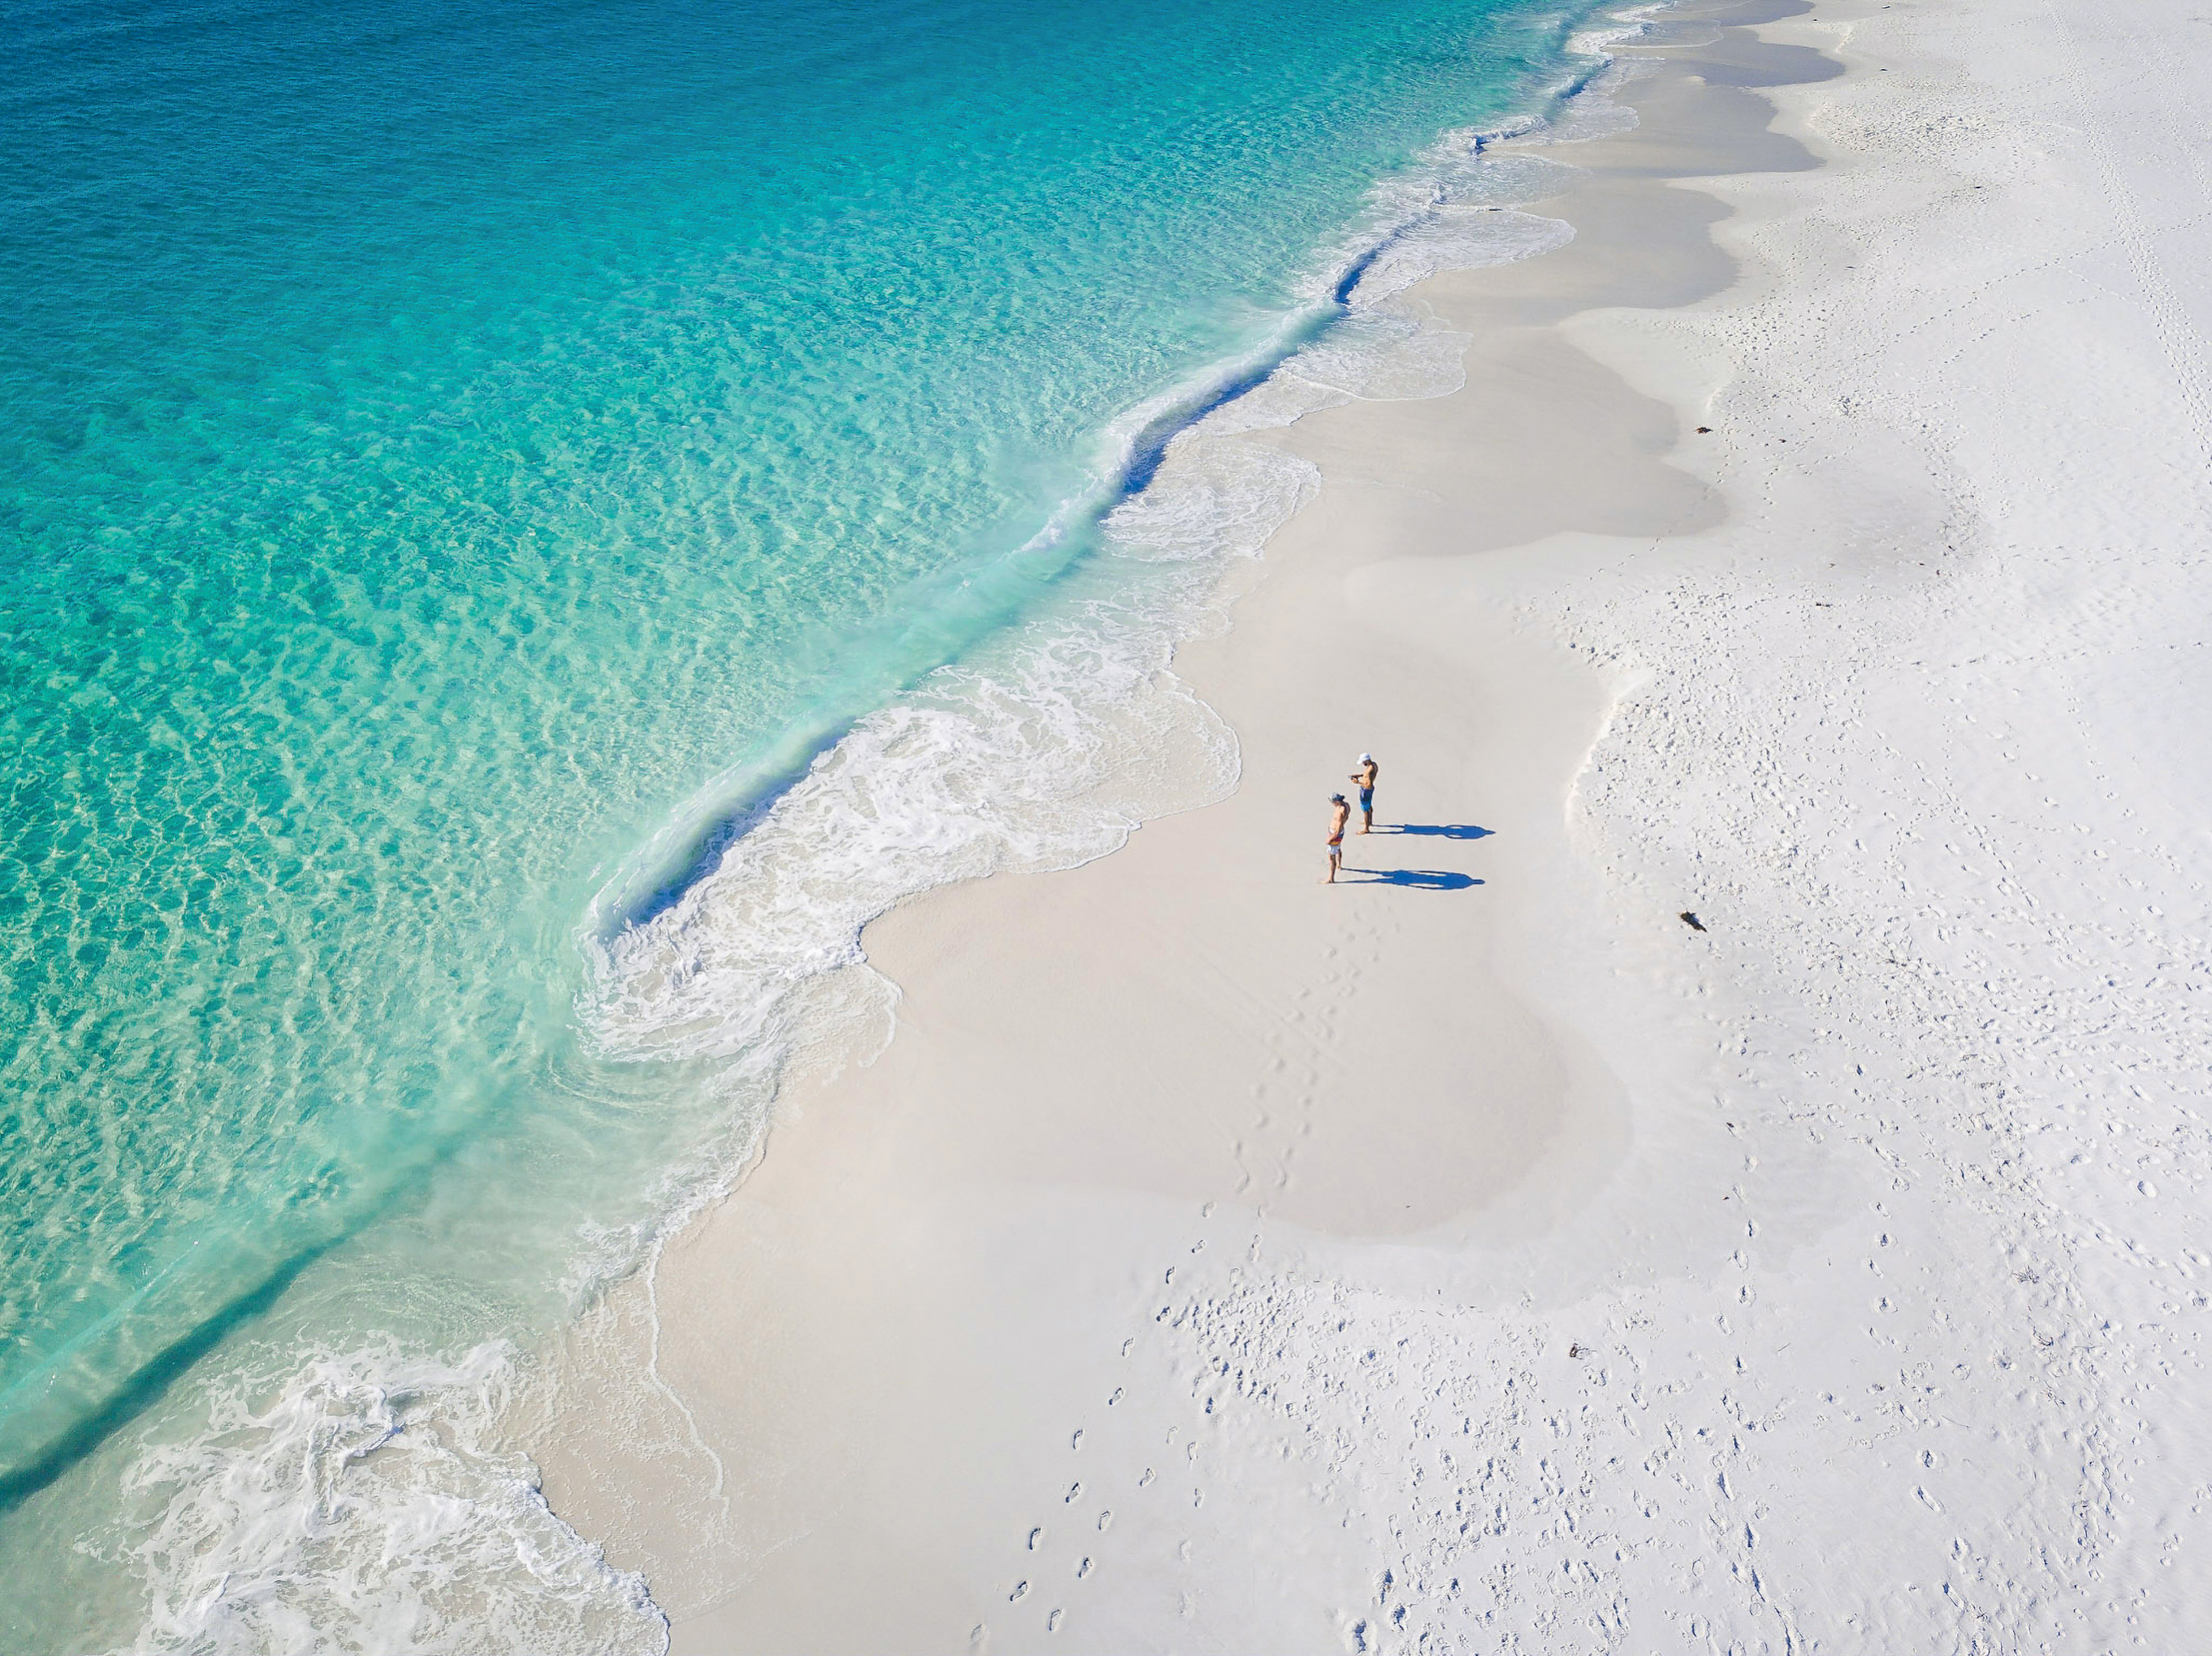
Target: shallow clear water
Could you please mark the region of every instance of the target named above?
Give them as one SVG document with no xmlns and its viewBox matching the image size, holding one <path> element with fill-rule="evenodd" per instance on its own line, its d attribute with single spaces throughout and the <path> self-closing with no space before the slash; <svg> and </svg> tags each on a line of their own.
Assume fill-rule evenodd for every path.
<svg viewBox="0 0 2212 1656">
<path fill-rule="evenodd" d="M 1279 356 L 1285 314 L 1315 334 L 1338 257 L 1376 212 L 1373 191 L 1451 128 L 1494 122 L 1558 81 L 1574 5 L 1501 0 L 1041 3 L 377 4 L 0 4 L 0 1586 L 52 1552 L 57 1524 L 131 1526 L 107 1445 L 239 1341 L 316 1351 L 382 1332 L 446 1346 L 527 1331 L 572 1302 L 594 1238 L 631 1235 L 671 1198 L 669 1169 L 711 1160 L 772 1045 L 765 1006 L 839 961 L 884 894 L 964 871 L 1085 855 L 1142 810 L 1112 779 L 1171 723 L 1214 786 L 1229 758 L 1199 712 L 1147 687 L 1178 606 L 1196 602 L 1156 500 L 1148 553 L 1106 568 L 1123 417 L 1225 360 Z M 961 735 L 1027 776 L 1048 736 L 1070 768 L 1029 800 L 1065 833 L 981 814 L 939 725 L 958 702 Z M 791 785 L 820 757 L 875 791 L 817 832 L 744 833 Z M 1085 682 L 1120 698 L 1104 724 L 1063 704 Z M 1301 486 L 1291 477 L 1254 495 L 1261 525 Z M 848 846 L 800 870 L 792 846 Z"/>
</svg>

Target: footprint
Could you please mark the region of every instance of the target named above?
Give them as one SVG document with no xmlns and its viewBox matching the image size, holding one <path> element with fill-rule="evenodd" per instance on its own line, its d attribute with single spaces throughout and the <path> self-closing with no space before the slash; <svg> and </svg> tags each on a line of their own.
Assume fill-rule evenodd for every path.
<svg viewBox="0 0 2212 1656">
<path fill-rule="evenodd" d="M 1113 1516 L 1111 1510 L 1107 1509 L 1101 1512 L 1098 1522 L 1098 1529 L 1103 1533 L 1109 1528 Z"/>
<path fill-rule="evenodd" d="M 1017 1602 L 1027 1595 L 1029 1584 L 1026 1579 L 1017 1584 L 1009 1596 L 1009 1602 Z"/>
<path fill-rule="evenodd" d="M 1034 1527 L 1029 1533 L 1027 1545 L 1029 1550 L 1036 1551 L 1039 1547 L 1043 1533 L 1043 1526 Z"/>
<path fill-rule="evenodd" d="M 1048 1632 L 1056 1632 L 1064 1615 L 1064 1609 L 1056 1608 L 1049 1614 L 1047 1628 Z"/>
<path fill-rule="evenodd" d="M 1152 1469 L 1146 1468 L 1138 1481 L 1137 1487 L 1141 1488 L 1146 1486 L 1152 1481 L 1155 1474 Z"/>
<path fill-rule="evenodd" d="M 1064 1503 L 1072 1503 L 1081 1494 L 1083 1484 L 1079 1481 L 1072 1485 L 1064 1499 Z"/>
<path fill-rule="evenodd" d="M 1085 1436 L 1085 1430 L 1079 1429 L 1074 1432 L 1071 1446 L 1073 1450 L 1080 1450 Z"/>
<path fill-rule="evenodd" d="M 1086 1556 L 1079 1565 L 1076 1573 L 1079 1580 L 1085 1579 L 1092 1570 L 1092 1559 Z"/>
</svg>

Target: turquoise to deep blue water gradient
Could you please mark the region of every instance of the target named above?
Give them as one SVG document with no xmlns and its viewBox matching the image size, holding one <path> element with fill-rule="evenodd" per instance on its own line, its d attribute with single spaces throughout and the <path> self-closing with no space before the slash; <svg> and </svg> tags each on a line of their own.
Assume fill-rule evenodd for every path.
<svg viewBox="0 0 2212 1656">
<path fill-rule="evenodd" d="M 434 1171 L 455 1207 L 500 1201 L 541 1215 L 499 1257 L 424 1264 L 474 1316 L 550 1293 L 582 1216 L 634 1210 L 654 1170 L 702 1131 L 695 1071 L 595 1057 L 576 1034 L 580 921 L 607 879 L 709 780 L 957 653 L 1021 606 L 1021 588 L 959 585 L 1028 540 L 1084 482 L 1107 421 L 1268 329 L 1377 180 L 1451 127 L 1497 118 L 1558 65 L 1569 6 L 1509 0 L 1129 0 L 505 3 L 3 2 L 0 35 L 0 1501 L 18 1512 L 310 1263 L 398 1212 L 437 1250 L 421 1196 Z"/>
</svg>

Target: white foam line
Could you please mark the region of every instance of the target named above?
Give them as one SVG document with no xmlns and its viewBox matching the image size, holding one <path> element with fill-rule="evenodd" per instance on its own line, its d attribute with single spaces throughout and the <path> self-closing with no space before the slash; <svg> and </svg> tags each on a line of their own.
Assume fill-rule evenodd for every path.
<svg viewBox="0 0 2212 1656">
<path fill-rule="evenodd" d="M 660 1367 L 660 1351 L 662 1328 L 657 1289 L 658 1271 L 666 1244 L 665 1236 L 656 1240 L 644 1274 L 650 1336 L 647 1371 L 652 1383 L 682 1416 L 694 1443 L 715 1468 L 710 1494 L 719 1504 L 726 1519 L 730 1514 L 730 1502 L 726 1490 L 726 1467 L 723 1458 L 707 1441 L 700 1428 L 694 1411 L 662 1374 Z"/>
</svg>

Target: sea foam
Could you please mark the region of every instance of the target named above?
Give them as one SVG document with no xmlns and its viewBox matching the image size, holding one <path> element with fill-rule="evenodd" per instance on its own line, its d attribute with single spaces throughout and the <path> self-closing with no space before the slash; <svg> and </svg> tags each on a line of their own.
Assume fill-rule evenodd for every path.
<svg viewBox="0 0 2212 1656">
<path fill-rule="evenodd" d="M 186 1439 L 149 1446 L 125 1475 L 125 1496 L 146 1518 L 145 1537 L 128 1554 L 148 1585 L 147 1621 L 130 1649 L 230 1653 L 289 1651 L 389 1652 L 593 1650 L 615 1656 L 664 1650 L 667 1628 L 640 1575 L 616 1570 L 548 1508 L 529 1460 L 497 1439 L 518 1375 L 513 1351 L 491 1342 L 446 1362 L 379 1343 L 317 1358 L 285 1373 L 250 1367 L 229 1376 L 207 1400 L 204 1428 Z"/>
</svg>

